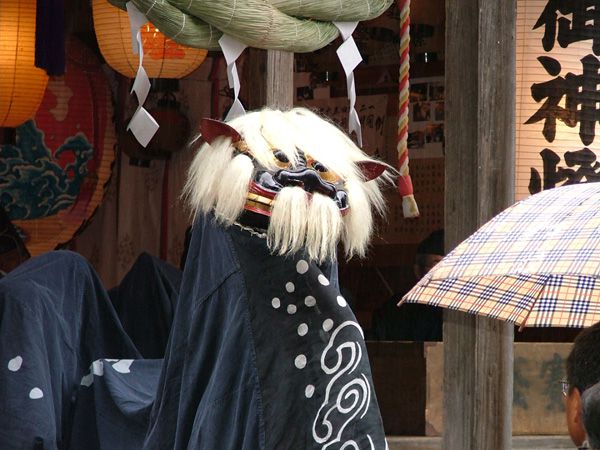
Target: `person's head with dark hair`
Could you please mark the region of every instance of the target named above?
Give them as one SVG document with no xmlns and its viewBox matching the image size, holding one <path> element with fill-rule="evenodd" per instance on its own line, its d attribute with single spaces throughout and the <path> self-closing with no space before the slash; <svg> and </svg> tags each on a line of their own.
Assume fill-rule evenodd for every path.
<svg viewBox="0 0 600 450">
<path fill-rule="evenodd" d="M 444 246 L 444 229 L 434 231 L 422 241 L 418 245 L 415 259 L 414 272 L 417 279 L 420 279 L 440 261 L 442 260 L 445 255 Z"/>
<path fill-rule="evenodd" d="M 370 338 L 380 340 L 419 341 L 442 341 L 443 319 L 443 308 L 420 304 L 406 303 L 398 305 L 399 301 L 406 292 L 396 292 L 379 308 L 373 314 Z M 413 269 L 415 277 L 419 280 L 445 257 L 444 244 L 444 230 L 440 229 L 432 232 L 418 244 Z"/>
<path fill-rule="evenodd" d="M 567 424 L 570 436 L 576 445 L 580 445 L 587 439 L 582 416 L 582 395 L 586 390 L 600 381 L 600 322 L 599 322 L 581 332 L 576 338 L 566 362 L 566 371 L 568 387 L 565 403 Z"/>
<path fill-rule="evenodd" d="M 583 424 L 587 434 L 589 448 L 595 450 L 600 450 L 600 381 L 584 391 L 581 397 L 582 401 L 582 416 Z"/>
</svg>

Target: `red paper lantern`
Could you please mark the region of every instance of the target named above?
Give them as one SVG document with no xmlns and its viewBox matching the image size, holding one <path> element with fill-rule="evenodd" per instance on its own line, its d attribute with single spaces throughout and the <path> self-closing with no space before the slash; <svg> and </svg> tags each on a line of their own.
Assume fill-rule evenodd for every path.
<svg viewBox="0 0 600 450">
<path fill-rule="evenodd" d="M 5 145 L 11 156 L 4 161 L 19 166 L 19 177 L 4 175 L 4 194 L 11 198 L 7 211 L 13 223 L 24 232 L 26 248 L 33 256 L 48 251 L 70 240 L 92 215 L 102 200 L 105 187 L 110 177 L 115 154 L 115 133 L 110 89 L 100 61 L 92 51 L 78 41 L 73 40 L 68 43 L 66 72 L 64 77 L 53 78 L 49 83 L 41 105 L 34 118 L 16 129 L 17 140 L 15 145 Z M 25 177 L 32 181 L 30 185 L 19 181 Z M 33 151 L 40 156 L 32 161 L 30 155 Z M 56 179 L 61 180 L 60 184 L 52 183 Z M 0 146 L 0 159 L 4 149 Z M 49 180 L 48 185 L 43 184 L 43 180 Z M 40 186 L 47 186 L 43 191 Z"/>
</svg>

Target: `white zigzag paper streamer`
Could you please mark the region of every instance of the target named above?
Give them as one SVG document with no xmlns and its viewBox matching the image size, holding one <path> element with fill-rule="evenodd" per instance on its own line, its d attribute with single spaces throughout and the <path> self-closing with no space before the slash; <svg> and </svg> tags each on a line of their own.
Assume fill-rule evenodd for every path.
<svg viewBox="0 0 600 450">
<path fill-rule="evenodd" d="M 127 127 L 143 147 L 146 147 L 160 126 L 156 121 L 143 106 L 151 87 L 148 75 L 143 67 L 143 61 L 144 55 L 141 37 L 140 27 L 148 21 L 145 15 L 139 11 L 135 5 L 131 2 L 127 2 L 126 7 L 129 15 L 132 39 L 133 50 L 134 54 L 139 54 L 139 64 L 137 73 L 132 88 L 131 93 L 136 95 L 138 102 L 138 106 Z"/>
<path fill-rule="evenodd" d="M 355 132 L 357 137 L 358 145 L 362 148 L 362 134 L 360 120 L 357 112 L 355 108 L 356 100 L 356 94 L 354 74 L 353 72 L 356 67 L 362 61 L 362 57 L 352 36 L 352 34 L 357 26 L 358 22 L 333 22 L 340 32 L 344 41 L 337 50 L 336 52 L 346 74 L 348 97 L 350 103 L 349 112 L 349 123 L 348 128 L 350 133 Z"/>
<path fill-rule="evenodd" d="M 241 42 L 227 35 L 223 35 L 219 40 L 219 44 L 221 47 L 227 66 L 227 72 L 229 87 L 234 89 L 234 101 L 224 121 L 228 121 L 245 114 L 245 110 L 239 99 L 240 85 L 240 81 L 236 65 L 236 61 L 247 46 Z"/>
</svg>

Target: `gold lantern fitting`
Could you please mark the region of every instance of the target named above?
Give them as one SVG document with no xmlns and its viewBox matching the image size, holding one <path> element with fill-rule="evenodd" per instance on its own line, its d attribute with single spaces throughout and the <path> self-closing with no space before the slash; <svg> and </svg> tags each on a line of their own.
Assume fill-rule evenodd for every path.
<svg viewBox="0 0 600 450">
<path fill-rule="evenodd" d="M 112 5 L 106 0 L 93 0 L 93 19 L 96 36 L 101 53 L 108 64 L 115 70 L 125 76 L 131 78 L 135 78 L 139 65 L 139 56 L 133 53 L 129 18 L 127 13 Z M 143 66 L 150 78 L 183 78 L 198 67 L 206 58 L 207 50 L 187 47 L 181 45 L 168 38 L 163 34 L 152 24 L 149 22 L 141 27 L 141 35 L 144 52 Z"/>
<path fill-rule="evenodd" d="M 0 1 L 0 128 L 7 127 L 17 127 L 27 120 L 34 116 L 42 100 L 48 80 L 46 72 L 34 66 L 35 52 L 36 0 L 20 0 L 18 1 Z"/>
</svg>

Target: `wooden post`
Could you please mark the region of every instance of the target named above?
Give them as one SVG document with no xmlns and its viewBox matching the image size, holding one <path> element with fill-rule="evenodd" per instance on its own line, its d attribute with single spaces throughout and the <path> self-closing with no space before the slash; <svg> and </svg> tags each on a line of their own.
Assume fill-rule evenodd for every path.
<svg viewBox="0 0 600 450">
<path fill-rule="evenodd" d="M 252 110 L 261 108 L 265 106 L 284 110 L 293 107 L 294 92 L 293 81 L 294 54 L 289 52 L 255 49 L 250 47 L 247 61 L 248 67 L 248 77 L 246 81 L 248 92 L 248 108 Z"/>
<path fill-rule="evenodd" d="M 445 228 L 446 250 L 452 249 L 487 221 L 514 201 L 515 91 L 515 48 L 516 0 L 446 0 L 446 43 L 445 66 L 446 94 L 445 116 L 446 150 Z M 444 449 L 478 450 L 485 449 L 510 449 L 512 436 L 513 326 L 503 322 L 446 310 L 444 328 Z"/>
</svg>

